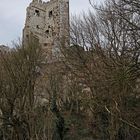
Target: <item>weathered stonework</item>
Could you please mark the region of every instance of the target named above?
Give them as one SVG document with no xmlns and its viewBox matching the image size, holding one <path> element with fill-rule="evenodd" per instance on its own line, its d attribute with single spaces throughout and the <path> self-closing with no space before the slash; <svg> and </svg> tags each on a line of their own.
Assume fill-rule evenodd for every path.
<svg viewBox="0 0 140 140">
<path fill-rule="evenodd" d="M 29 37 L 31 33 L 37 37 L 43 49 L 44 53 L 46 53 L 46 56 L 53 57 L 54 54 L 55 56 L 55 53 L 59 52 L 59 45 L 60 39 L 64 36 L 67 38 L 69 38 L 69 0 L 51 0 L 47 2 L 45 2 L 41 0 L 33 0 L 27 8 L 27 12 L 25 26 L 23 30 L 23 42 L 27 42 L 26 41 Z"/>
</svg>

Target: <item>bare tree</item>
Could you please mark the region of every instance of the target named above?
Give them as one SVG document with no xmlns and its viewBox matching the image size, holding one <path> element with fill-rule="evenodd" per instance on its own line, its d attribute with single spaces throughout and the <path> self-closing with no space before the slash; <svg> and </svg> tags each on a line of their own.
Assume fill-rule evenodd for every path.
<svg viewBox="0 0 140 140">
<path fill-rule="evenodd" d="M 138 92 L 134 92 L 137 85 L 137 81 L 139 78 L 139 66 L 140 68 L 139 57 L 140 48 L 139 43 L 139 16 L 137 6 L 133 6 L 135 2 L 121 1 L 117 1 L 113 0 L 111 1 L 107 1 L 105 5 L 99 7 L 92 5 L 96 10 L 96 14 L 91 13 L 90 11 L 89 15 L 85 15 L 81 18 L 76 18 L 72 21 L 71 28 L 71 41 L 72 47 L 65 49 L 64 53 L 66 60 L 66 64 L 74 75 L 82 81 L 79 81 L 85 85 L 90 88 L 91 93 L 90 104 L 87 104 L 95 117 L 99 116 L 97 123 L 99 122 L 99 132 L 102 132 L 99 139 L 110 139 L 112 140 L 117 138 L 124 139 L 139 139 L 138 131 L 140 130 L 138 125 L 139 119 L 134 115 L 132 115 L 133 110 L 135 107 L 135 113 L 138 114 L 137 110 L 138 108 L 133 106 L 133 104 L 130 108 L 129 104 L 131 104 L 131 98 L 137 104 L 139 99 L 137 97 Z M 105 132 L 105 127 L 108 127 L 108 131 Z"/>
<path fill-rule="evenodd" d="M 1 119 L 3 122 L 1 128 L 3 132 L 3 139 L 20 139 L 20 140 L 33 138 L 34 134 L 34 121 L 32 116 L 35 115 L 33 111 L 34 109 L 34 91 L 36 83 L 37 75 L 37 67 L 39 67 L 40 63 L 40 48 L 37 42 L 39 42 L 34 38 L 32 36 L 26 46 L 22 46 L 15 44 L 16 48 L 15 48 L 11 51 L 7 53 L 5 53 L 1 52 L 0 57 L 1 55 L 1 69 L 0 73 L 1 89 L 0 93 L 1 97 L 0 101 Z"/>
</svg>

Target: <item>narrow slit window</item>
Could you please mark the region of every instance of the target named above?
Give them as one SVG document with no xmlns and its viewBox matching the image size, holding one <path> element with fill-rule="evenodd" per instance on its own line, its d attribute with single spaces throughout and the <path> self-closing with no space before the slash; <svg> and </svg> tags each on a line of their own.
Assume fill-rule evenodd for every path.
<svg viewBox="0 0 140 140">
<path fill-rule="evenodd" d="M 37 25 L 36 28 L 39 29 L 39 25 Z"/>
<path fill-rule="evenodd" d="M 49 18 L 51 18 L 53 16 L 53 12 L 51 11 L 49 11 Z"/>
</svg>

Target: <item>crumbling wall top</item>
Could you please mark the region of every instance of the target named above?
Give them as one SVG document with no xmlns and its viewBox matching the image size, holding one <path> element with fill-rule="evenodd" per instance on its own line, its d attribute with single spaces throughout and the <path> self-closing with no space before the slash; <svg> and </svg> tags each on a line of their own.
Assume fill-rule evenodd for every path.
<svg viewBox="0 0 140 140">
<path fill-rule="evenodd" d="M 68 2 L 70 0 L 32 0 L 32 2 L 30 3 L 35 4 L 40 4 L 47 5 L 57 2 Z"/>
</svg>

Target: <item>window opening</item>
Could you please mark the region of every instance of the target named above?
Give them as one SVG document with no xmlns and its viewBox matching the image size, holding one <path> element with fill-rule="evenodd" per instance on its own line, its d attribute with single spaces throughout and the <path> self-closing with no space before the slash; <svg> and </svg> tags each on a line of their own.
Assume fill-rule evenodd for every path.
<svg viewBox="0 0 140 140">
<path fill-rule="evenodd" d="M 36 28 L 39 29 L 39 25 L 37 25 Z"/>
<path fill-rule="evenodd" d="M 48 34 L 49 34 L 49 30 L 46 30 L 45 33 Z"/>
<path fill-rule="evenodd" d="M 52 11 L 49 11 L 49 18 L 51 18 L 53 14 Z"/>
<path fill-rule="evenodd" d="M 44 42 L 44 46 L 47 46 L 49 44 L 45 43 Z"/>
<path fill-rule="evenodd" d="M 35 14 L 36 16 L 40 16 L 40 14 L 39 10 L 35 10 Z"/>
</svg>

